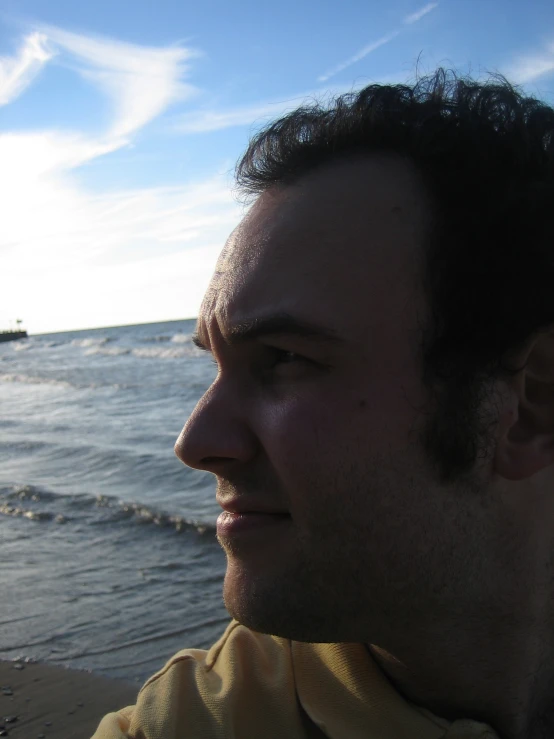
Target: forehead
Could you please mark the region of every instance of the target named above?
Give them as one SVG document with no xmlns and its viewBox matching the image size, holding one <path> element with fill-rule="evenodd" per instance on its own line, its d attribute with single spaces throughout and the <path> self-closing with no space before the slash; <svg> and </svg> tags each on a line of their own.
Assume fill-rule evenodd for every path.
<svg viewBox="0 0 554 739">
<path fill-rule="evenodd" d="M 340 330 L 358 331 L 384 319 L 390 321 L 403 312 L 415 285 L 414 275 L 428 221 L 430 209 L 418 175 L 408 163 L 388 157 L 374 157 L 355 162 L 341 162 L 314 171 L 293 185 L 271 189 L 260 196 L 246 217 L 230 237 L 221 254 L 201 310 L 200 323 L 216 322 L 220 328 L 283 311 Z"/>
</svg>

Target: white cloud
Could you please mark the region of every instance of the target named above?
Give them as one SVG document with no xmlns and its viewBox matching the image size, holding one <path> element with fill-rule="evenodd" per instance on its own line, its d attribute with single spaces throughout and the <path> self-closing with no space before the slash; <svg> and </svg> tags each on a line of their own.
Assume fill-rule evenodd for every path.
<svg viewBox="0 0 554 739">
<path fill-rule="evenodd" d="M 554 42 L 547 45 L 544 51 L 535 54 L 518 56 L 512 63 L 510 63 L 504 71 L 505 76 L 511 81 L 517 84 L 522 84 L 527 83 L 554 72 Z"/>
<path fill-rule="evenodd" d="M 181 115 L 175 126 L 175 130 L 181 133 L 187 134 L 214 131 L 237 126 L 253 124 L 258 119 L 281 114 L 287 106 L 281 102 L 271 102 L 262 104 L 240 107 L 221 111 L 209 110 L 201 110 Z"/>
<path fill-rule="evenodd" d="M 419 21 L 423 17 L 436 8 L 440 4 L 437 2 L 430 2 L 418 10 L 404 18 L 403 23 L 410 25 Z"/>
<path fill-rule="evenodd" d="M 53 52 L 48 48 L 46 35 L 37 32 L 33 32 L 24 38 L 17 56 L 13 57 L 0 57 L 0 105 L 8 104 L 21 94 L 41 70 L 44 64 L 52 58 Z"/>
<path fill-rule="evenodd" d="M 223 243 L 240 218 L 243 207 L 234 201 L 227 175 L 218 175 L 179 187 L 160 186 L 116 192 L 92 193 L 76 180 L 74 169 L 130 143 L 134 133 L 175 102 L 192 94 L 193 89 L 182 81 L 189 69 L 184 62 L 196 53 L 182 48 L 153 49 L 69 33 L 60 29 L 42 28 L 35 49 L 56 48 L 61 63 L 68 62 L 108 95 L 114 105 L 112 121 L 95 136 L 86 136 L 81 131 L 37 130 L 30 132 L 6 131 L 0 134 L 0 200 L 2 207 L 0 246 L 3 274 L 10 274 L 0 294 L 0 327 L 21 316 L 32 333 L 89 326 L 159 320 L 195 314 Z"/>
<path fill-rule="evenodd" d="M 0 196 L 8 198 L 21 185 L 23 195 L 26 187 L 31 186 L 50 173 L 73 169 L 86 162 L 115 150 L 121 146 L 121 140 L 111 140 L 105 137 L 94 139 L 85 137 L 78 133 L 65 133 L 54 131 L 20 133 L 14 132 L 0 133 L 0 160 L 2 164 L 0 171 Z"/>
<path fill-rule="evenodd" d="M 327 97 L 332 94 L 344 92 L 344 86 L 340 87 L 328 87 L 304 93 L 296 94 L 285 100 L 267 101 L 256 104 L 221 110 L 200 110 L 179 116 L 174 126 L 175 131 L 185 134 L 204 133 L 244 125 L 252 126 L 264 121 L 260 119 L 277 117 L 297 108 L 304 103 Z"/>
<path fill-rule="evenodd" d="M 59 172 L 36 181 L 26 190 L 4 190 L 2 241 L 0 245 L 3 273 L 11 275 L 0 295 L 0 324 L 16 317 L 23 317 L 31 333 L 98 325 L 111 325 L 196 315 L 202 294 L 207 286 L 218 253 L 244 211 L 233 198 L 226 174 L 179 187 L 156 187 L 94 196 L 77 187 L 70 176 Z"/>
<path fill-rule="evenodd" d="M 108 134 L 115 138 L 126 136 L 142 127 L 165 110 L 171 103 L 189 98 L 198 92 L 193 86 L 182 81 L 190 67 L 184 63 L 198 56 L 199 52 L 184 48 L 152 48 L 125 43 L 112 39 L 92 37 L 73 33 L 54 27 L 44 27 L 44 32 L 50 40 L 80 63 L 82 75 L 96 85 L 111 98 L 115 111 L 115 119 Z"/>
<path fill-rule="evenodd" d="M 10 303 L 11 309 L 5 325 L 19 317 L 24 318 L 24 325 L 31 334 L 102 326 L 152 322 L 197 317 L 203 295 L 208 285 L 222 244 L 217 242 L 177 253 L 114 265 L 90 265 L 85 268 L 74 265 L 67 265 L 60 269 L 51 269 L 41 274 L 36 271 L 27 274 L 19 273 L 19 293 L 23 288 L 28 298 L 18 305 L 17 298 L 18 287 L 11 281 L 3 300 Z"/>
<path fill-rule="evenodd" d="M 402 29 L 396 29 L 375 41 L 365 46 L 354 55 L 317 78 L 319 82 L 324 82 L 350 66 L 364 58 L 371 53 L 390 42 L 402 32 Z M 410 25 L 415 23 L 438 6 L 439 2 L 430 2 L 412 14 L 405 17 L 403 21 L 404 25 Z"/>
<path fill-rule="evenodd" d="M 364 47 L 353 56 L 338 65 L 324 74 L 318 77 L 318 81 L 325 82 L 331 77 L 342 71 L 353 64 L 362 59 L 372 52 L 388 43 L 397 36 L 400 34 L 400 30 L 396 30 Z"/>
</svg>

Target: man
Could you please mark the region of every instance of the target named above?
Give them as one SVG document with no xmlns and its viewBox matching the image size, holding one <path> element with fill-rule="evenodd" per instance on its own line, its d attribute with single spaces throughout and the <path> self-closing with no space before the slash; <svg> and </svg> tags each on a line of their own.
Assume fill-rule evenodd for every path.
<svg viewBox="0 0 554 739">
<path fill-rule="evenodd" d="M 210 651 L 184 649 L 142 688 L 135 706 L 104 717 L 94 739 L 191 737 L 381 739 L 535 739 L 554 736 L 554 140 L 554 110 L 522 95 L 500 77 L 481 84 L 441 70 L 412 87 L 372 85 L 329 106 L 297 110 L 256 135 L 238 167 L 238 183 L 255 202 L 224 248 L 201 308 L 195 341 L 218 361 L 218 377 L 198 404 L 176 443 L 176 453 L 187 466 L 212 472 L 217 478 L 218 538 L 228 557 L 223 600 L 234 621 Z"/>
</svg>

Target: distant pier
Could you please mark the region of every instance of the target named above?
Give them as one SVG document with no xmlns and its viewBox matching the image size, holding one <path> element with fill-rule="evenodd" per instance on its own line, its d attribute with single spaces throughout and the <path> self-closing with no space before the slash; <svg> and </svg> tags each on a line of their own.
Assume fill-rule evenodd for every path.
<svg viewBox="0 0 554 739">
<path fill-rule="evenodd" d="M 26 338 L 28 337 L 27 331 L 23 330 L 15 331 L 9 330 L 0 331 L 0 342 L 4 342 Z"/>
</svg>

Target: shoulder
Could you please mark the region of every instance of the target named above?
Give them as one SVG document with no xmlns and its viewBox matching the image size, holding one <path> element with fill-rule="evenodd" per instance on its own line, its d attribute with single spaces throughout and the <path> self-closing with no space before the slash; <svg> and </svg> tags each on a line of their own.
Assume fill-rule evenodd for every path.
<svg viewBox="0 0 554 739">
<path fill-rule="evenodd" d="M 275 670 L 279 664 L 285 665 L 291 661 L 291 641 L 280 637 L 255 632 L 232 619 L 218 641 L 213 644 L 209 650 L 189 648 L 181 650 L 172 656 L 160 671 L 154 674 L 142 687 L 139 696 L 144 692 L 155 687 L 161 681 L 177 678 L 177 674 L 188 673 L 193 674 L 197 680 L 212 674 L 217 675 L 227 674 L 238 679 L 245 669 L 266 672 Z"/>
<path fill-rule="evenodd" d="M 272 736 L 272 730 L 278 727 L 285 732 L 277 736 L 286 736 L 291 721 L 297 720 L 292 714 L 288 716 L 290 706 L 296 711 L 290 640 L 255 632 L 233 620 L 229 624 L 220 639 L 208 650 L 190 648 L 179 651 L 160 670 L 147 680 L 138 694 L 136 705 L 110 715 L 112 724 L 117 724 L 119 733 L 96 733 L 93 739 L 133 737 L 144 739 L 171 739 L 179 737 L 205 737 L 222 738 L 253 735 L 246 723 L 268 728 L 265 736 Z"/>
</svg>

